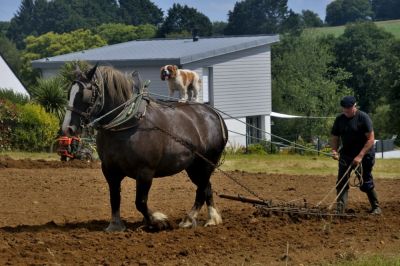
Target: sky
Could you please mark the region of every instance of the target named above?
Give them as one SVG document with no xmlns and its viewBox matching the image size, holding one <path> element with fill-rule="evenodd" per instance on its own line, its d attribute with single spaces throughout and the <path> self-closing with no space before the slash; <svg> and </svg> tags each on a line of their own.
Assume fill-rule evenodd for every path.
<svg viewBox="0 0 400 266">
<path fill-rule="evenodd" d="M 211 21 L 227 21 L 228 17 L 227 15 L 230 10 L 233 10 L 234 5 L 238 0 L 150 0 L 164 11 L 164 15 L 166 15 L 169 8 L 175 3 L 185 4 L 190 7 L 196 8 L 200 12 L 209 17 Z M 326 7 L 332 0 L 288 0 L 288 7 L 297 13 L 299 13 L 303 10 L 310 10 L 318 14 L 322 20 L 324 20 Z M 0 21 L 9 21 L 18 10 L 21 0 L 0 0 Z"/>
</svg>

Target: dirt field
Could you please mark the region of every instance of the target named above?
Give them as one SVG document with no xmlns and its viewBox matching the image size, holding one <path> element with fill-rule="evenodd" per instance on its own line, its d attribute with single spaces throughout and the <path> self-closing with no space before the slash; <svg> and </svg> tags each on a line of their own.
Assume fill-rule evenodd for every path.
<svg viewBox="0 0 400 266">
<path fill-rule="evenodd" d="M 192 229 L 181 229 L 176 226 L 193 204 L 195 188 L 184 173 L 170 177 L 155 180 L 150 194 L 149 204 L 152 209 L 161 211 L 169 216 L 174 229 L 160 232 L 148 232 L 141 224 L 142 217 L 134 208 L 135 182 L 129 179 L 123 180 L 121 214 L 127 227 L 127 231 L 120 233 L 107 233 L 102 230 L 108 225 L 110 214 L 108 189 L 98 163 L 75 162 L 71 163 L 21 160 L 17 161 L 4 157 L 0 158 L 0 265 L 32 264 L 60 264 L 77 265 L 81 264 L 112 265 L 286 265 L 333 263 L 379 254 L 390 256 L 400 253 L 400 179 L 389 180 L 377 179 L 377 187 L 384 215 L 377 217 L 366 214 L 369 207 L 366 196 L 355 188 L 350 190 L 350 206 L 355 212 L 357 218 L 329 219 L 291 218 L 287 215 L 262 215 L 251 205 L 215 197 L 216 204 L 222 215 L 224 224 L 214 227 L 199 227 Z M 305 198 L 310 203 L 318 203 L 335 184 L 335 176 L 293 176 L 264 174 L 251 174 L 237 171 L 230 173 L 252 190 L 267 199 L 300 202 Z M 218 172 L 212 178 L 214 190 L 221 194 L 251 196 L 226 176 Z M 205 207 L 199 217 L 199 224 L 204 224 L 206 217 Z M 328 199 L 325 206 L 335 198 L 333 194 Z"/>
</svg>

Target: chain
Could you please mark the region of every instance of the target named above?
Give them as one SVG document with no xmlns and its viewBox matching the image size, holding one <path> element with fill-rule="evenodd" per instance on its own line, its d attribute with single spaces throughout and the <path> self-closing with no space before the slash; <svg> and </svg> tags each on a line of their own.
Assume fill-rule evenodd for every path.
<svg viewBox="0 0 400 266">
<path fill-rule="evenodd" d="M 265 201 L 260 195 L 243 184 L 236 178 L 221 169 L 220 170 L 221 163 L 221 159 L 218 164 L 216 164 L 211 161 L 203 155 L 197 151 L 194 145 L 188 141 L 184 140 L 184 139 L 173 134 L 166 130 L 155 125 L 152 121 L 148 120 L 147 121 L 154 125 L 154 129 L 156 129 L 162 132 L 170 137 L 178 143 L 190 150 L 191 152 L 195 154 L 208 163 L 227 177 L 233 181 L 238 185 L 261 201 Z"/>
</svg>

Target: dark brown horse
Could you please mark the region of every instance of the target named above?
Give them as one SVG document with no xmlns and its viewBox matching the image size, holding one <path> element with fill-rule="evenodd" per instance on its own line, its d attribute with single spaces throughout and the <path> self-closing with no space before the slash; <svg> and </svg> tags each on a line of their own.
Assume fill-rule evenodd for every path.
<svg viewBox="0 0 400 266">
<path fill-rule="evenodd" d="M 159 212 L 153 212 L 147 207 L 148 194 L 154 177 L 162 177 L 172 175 L 185 169 L 192 182 L 197 186 L 194 206 L 180 224 L 181 227 L 192 227 L 196 225 L 196 216 L 205 202 L 208 207 L 208 219 L 204 226 L 220 224 L 222 220 L 214 205 L 210 177 L 219 160 L 227 141 L 226 135 L 227 129 L 221 116 L 207 105 L 196 103 L 173 103 L 163 104 L 147 97 L 143 97 L 140 80 L 125 76 L 120 72 L 110 67 L 95 67 L 85 73 L 77 71 L 77 79 L 73 84 L 69 93 L 69 103 L 63 124 L 63 132 L 69 135 L 75 135 L 81 132 L 82 127 L 90 123 L 97 124 L 97 148 L 102 165 L 102 170 L 109 186 L 112 217 L 106 231 L 120 231 L 126 229 L 120 217 L 120 188 L 121 182 L 125 176 L 136 179 L 136 208 L 143 214 L 145 223 L 151 228 L 163 229 L 169 226 L 167 216 Z M 134 115 L 121 120 L 122 114 L 128 114 L 133 112 Z M 133 101 L 138 108 L 130 104 Z M 131 112 L 125 112 L 130 108 Z M 135 101 L 131 99 L 140 99 Z"/>
</svg>

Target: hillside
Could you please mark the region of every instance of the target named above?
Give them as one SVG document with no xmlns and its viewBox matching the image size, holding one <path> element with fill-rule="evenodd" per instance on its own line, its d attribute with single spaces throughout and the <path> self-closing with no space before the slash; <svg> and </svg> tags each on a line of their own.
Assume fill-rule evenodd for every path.
<svg viewBox="0 0 400 266">
<path fill-rule="evenodd" d="M 400 20 L 392 20 L 388 21 L 385 21 L 375 22 L 378 26 L 379 27 L 384 28 L 386 31 L 391 33 L 397 37 L 395 38 L 400 38 Z M 307 29 L 310 33 L 318 35 L 328 34 L 332 34 L 335 36 L 339 36 L 344 32 L 345 26 L 337 26 L 333 27 L 323 27 L 317 28 Z"/>
</svg>

